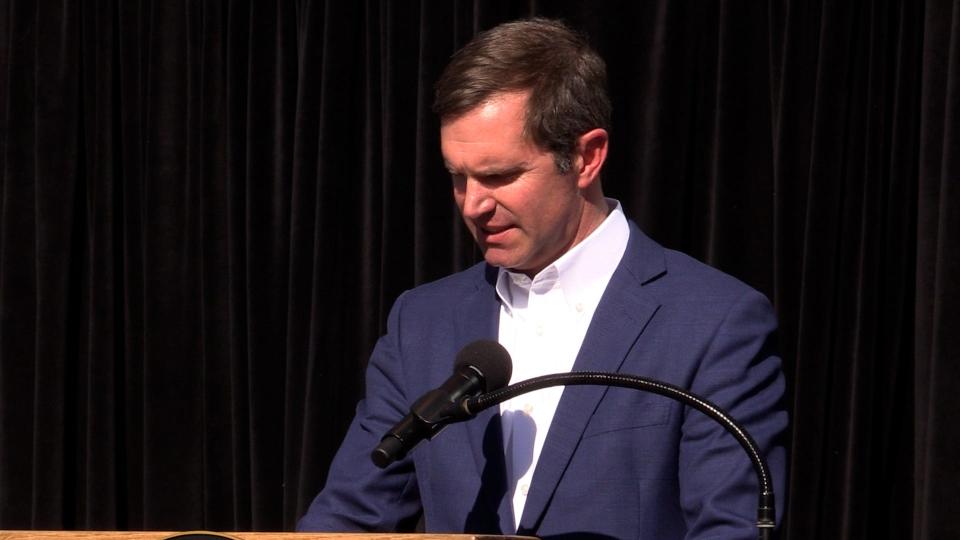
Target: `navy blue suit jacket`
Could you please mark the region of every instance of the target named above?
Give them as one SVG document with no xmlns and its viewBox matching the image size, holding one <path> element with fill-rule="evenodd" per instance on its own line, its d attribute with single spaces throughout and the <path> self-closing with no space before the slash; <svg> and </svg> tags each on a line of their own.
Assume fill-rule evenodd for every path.
<svg viewBox="0 0 960 540">
<path fill-rule="evenodd" d="M 479 338 L 496 339 L 500 306 L 495 291 L 496 269 L 481 263 L 465 271 L 409 291 L 398 297 L 389 317 L 387 334 L 379 340 L 368 366 L 366 396 L 333 463 L 325 486 L 297 527 L 303 530 L 355 530 L 396 531 L 412 525 L 422 511 L 427 532 L 514 533 L 497 407 L 489 409 L 468 422 L 451 425 L 433 440 L 420 445 L 405 459 L 380 471 L 368 456 L 384 433 L 409 411 L 412 401 L 449 378 L 458 349 Z M 534 473 L 518 533 L 557 538 L 756 538 L 757 483 L 750 462 L 734 439 L 704 414 L 663 397 L 627 389 L 583 386 L 565 388 Z M 749 431 L 768 458 L 781 516 L 787 462 L 781 439 L 788 423 L 783 404 L 784 380 L 773 343 L 776 321 L 767 298 L 737 280 L 677 252 L 662 248 L 632 224 L 628 248 L 600 301 L 574 366 L 575 370 L 631 373 L 668 382 L 695 392 L 725 409 Z"/>
</svg>

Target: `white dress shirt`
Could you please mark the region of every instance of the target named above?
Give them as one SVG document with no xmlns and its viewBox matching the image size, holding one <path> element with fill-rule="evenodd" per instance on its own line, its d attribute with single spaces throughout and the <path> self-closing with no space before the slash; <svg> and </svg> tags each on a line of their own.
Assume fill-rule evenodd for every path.
<svg viewBox="0 0 960 540">
<path fill-rule="evenodd" d="M 619 202 L 607 199 L 615 207 L 603 222 L 587 237 L 532 278 L 500 268 L 496 289 L 501 302 L 499 325 L 499 341 L 510 353 L 513 364 L 512 383 L 547 374 L 566 372 L 571 370 L 599 301 L 627 246 L 629 227 Z M 546 435 L 562 393 L 563 387 L 554 387 L 525 394 L 500 404 L 509 491 L 513 501 L 514 525 L 518 526 L 532 478 Z"/>
</svg>

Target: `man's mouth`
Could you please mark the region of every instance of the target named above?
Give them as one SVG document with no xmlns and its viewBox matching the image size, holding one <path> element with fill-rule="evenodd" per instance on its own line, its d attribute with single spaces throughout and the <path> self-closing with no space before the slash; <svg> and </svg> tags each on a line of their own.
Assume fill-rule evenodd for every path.
<svg viewBox="0 0 960 540">
<path fill-rule="evenodd" d="M 499 243 L 506 239 L 507 235 L 515 228 L 511 225 L 501 226 L 488 226 L 478 226 L 482 239 L 487 243 Z"/>
</svg>

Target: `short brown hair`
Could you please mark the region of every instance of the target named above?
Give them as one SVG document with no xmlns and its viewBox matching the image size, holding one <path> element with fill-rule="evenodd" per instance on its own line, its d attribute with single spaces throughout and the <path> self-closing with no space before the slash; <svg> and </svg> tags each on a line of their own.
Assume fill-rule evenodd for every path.
<svg viewBox="0 0 960 540">
<path fill-rule="evenodd" d="M 530 91 L 525 120 L 525 132 L 535 144 L 553 153 L 560 173 L 570 170 L 572 154 L 581 135 L 594 128 L 609 129 L 611 108 L 607 90 L 605 63 L 582 36 L 559 21 L 541 18 L 533 18 L 505 23 L 483 32 L 454 54 L 435 86 L 436 93 L 433 109 L 443 121 L 459 116 L 482 104 L 494 94 L 506 91 Z"/>
</svg>

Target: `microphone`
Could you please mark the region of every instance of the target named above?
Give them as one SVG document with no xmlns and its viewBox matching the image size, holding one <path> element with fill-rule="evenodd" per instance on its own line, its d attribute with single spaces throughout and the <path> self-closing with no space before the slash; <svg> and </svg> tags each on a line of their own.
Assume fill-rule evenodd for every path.
<svg viewBox="0 0 960 540">
<path fill-rule="evenodd" d="M 415 446 L 424 439 L 432 439 L 448 424 L 468 419 L 474 416 L 461 406 L 467 399 L 503 388 L 509 382 L 512 372 L 512 365 L 509 354 L 501 344 L 491 340 L 479 340 L 467 344 L 457 355 L 453 375 L 437 388 L 426 393 L 413 404 L 410 413 L 385 434 L 381 441 L 371 454 L 372 461 L 380 468 L 384 468 L 391 463 L 402 458 Z"/>
</svg>

